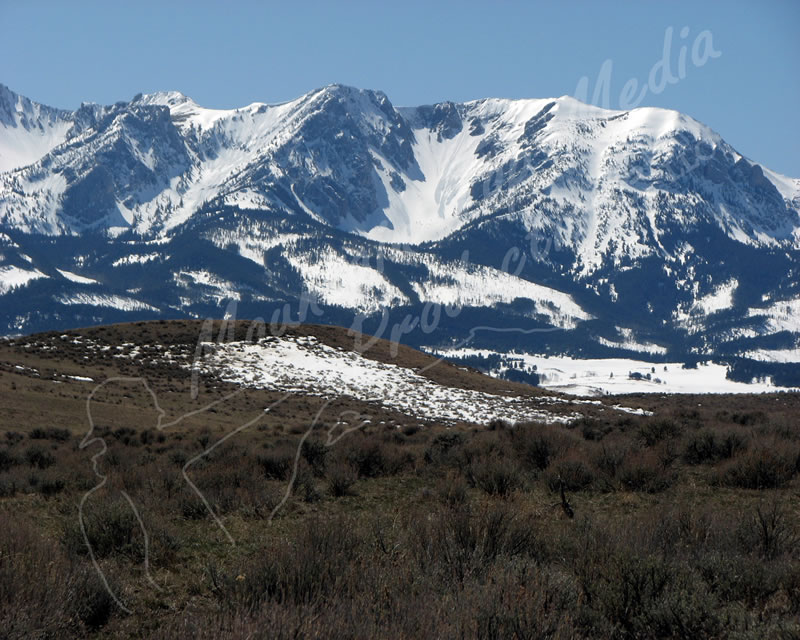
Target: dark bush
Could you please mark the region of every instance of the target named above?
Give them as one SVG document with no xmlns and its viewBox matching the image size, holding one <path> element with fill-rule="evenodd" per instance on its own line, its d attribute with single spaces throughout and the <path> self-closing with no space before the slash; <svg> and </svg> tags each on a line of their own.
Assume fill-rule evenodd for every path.
<svg viewBox="0 0 800 640">
<path fill-rule="evenodd" d="M 683 455 L 683 459 L 689 464 L 697 465 L 716 461 L 718 458 L 718 445 L 715 434 L 710 431 L 702 431 L 692 435 L 686 444 Z"/>
<path fill-rule="evenodd" d="M 296 455 L 296 449 L 289 446 L 282 446 L 268 451 L 257 457 L 257 462 L 266 478 L 280 480 L 286 480 L 294 466 Z"/>
<path fill-rule="evenodd" d="M 88 563 L 70 562 L 57 542 L 47 538 L 22 518 L 12 518 L 0 526 L 0 626 L 0 635 L 4 638 L 82 638 L 106 624 L 115 611 L 116 606 L 94 568 Z M 117 587 L 113 578 L 109 577 L 113 589 Z"/>
<path fill-rule="evenodd" d="M 470 578 L 480 578 L 497 559 L 526 555 L 535 558 L 541 551 L 536 535 L 537 527 L 531 517 L 521 515 L 513 505 L 495 502 L 477 512 L 462 506 L 437 511 L 433 513 L 417 514 L 410 521 L 406 532 L 407 542 L 411 557 L 425 575 L 440 575 L 445 585 L 462 584 Z"/>
<path fill-rule="evenodd" d="M 15 456 L 7 449 L 0 449 L 0 472 L 4 472 L 9 470 L 13 466 L 20 464 L 20 460 Z"/>
<path fill-rule="evenodd" d="M 573 423 L 572 427 L 580 430 L 583 438 L 589 441 L 601 441 L 606 435 L 612 431 L 611 426 L 599 420 L 591 418 L 584 417 Z"/>
<path fill-rule="evenodd" d="M 714 463 L 724 459 L 728 459 L 746 449 L 746 438 L 734 431 L 729 431 L 722 434 L 708 430 L 703 430 L 692 435 L 688 440 L 684 449 L 683 458 L 688 464 L 698 465 L 699 464 Z"/>
<path fill-rule="evenodd" d="M 621 446 L 603 443 L 598 452 L 594 455 L 593 462 L 597 468 L 611 479 L 615 478 L 624 461 L 626 454 L 626 449 Z"/>
<path fill-rule="evenodd" d="M 800 540 L 800 535 L 794 526 L 788 511 L 775 500 L 770 505 L 758 505 L 755 510 L 744 514 L 736 532 L 737 538 L 744 553 L 748 553 L 757 549 L 763 558 L 774 558 L 795 551 Z"/>
<path fill-rule="evenodd" d="M 313 471 L 315 475 L 320 476 L 324 474 L 325 470 L 326 458 L 329 449 L 322 440 L 309 439 L 303 442 L 301 449 L 301 454 Z"/>
<path fill-rule="evenodd" d="M 501 431 L 509 429 L 512 426 L 506 420 L 495 418 L 489 422 L 488 427 L 487 427 L 489 431 Z"/>
<path fill-rule="evenodd" d="M 446 432 L 437 435 L 433 440 L 424 455 L 425 462 L 429 464 L 435 464 L 444 463 L 452 458 L 452 454 L 464 444 L 464 437 L 461 433 L 455 432 Z"/>
<path fill-rule="evenodd" d="M 51 452 L 39 445 L 34 445 L 25 450 L 25 458 L 29 465 L 41 469 L 45 469 L 51 466 L 55 463 L 55 458 Z"/>
<path fill-rule="evenodd" d="M 591 468 L 586 462 L 579 458 L 574 457 L 557 460 L 552 466 L 548 474 L 547 479 L 548 488 L 552 491 L 559 491 L 562 483 L 565 490 L 572 491 L 583 491 L 591 488 L 595 480 L 595 475 Z"/>
<path fill-rule="evenodd" d="M 727 431 L 718 436 L 717 450 L 719 459 L 728 459 L 733 457 L 746 450 L 748 446 L 748 440 L 745 436 L 735 431 Z"/>
<path fill-rule="evenodd" d="M 66 485 L 63 478 L 55 476 L 46 476 L 38 483 L 38 492 L 47 497 L 55 495 L 63 491 Z"/>
<path fill-rule="evenodd" d="M 760 411 L 754 412 L 740 412 L 734 413 L 731 417 L 732 422 L 744 426 L 751 426 L 757 424 L 763 424 L 768 421 L 765 413 Z"/>
<path fill-rule="evenodd" d="M 54 440 L 60 442 L 66 442 L 71 436 L 70 431 L 66 429 L 53 427 L 43 428 L 38 427 L 33 429 L 32 429 L 29 435 L 30 439 L 35 439 Z"/>
<path fill-rule="evenodd" d="M 402 427 L 401 431 L 405 436 L 410 437 L 414 435 L 420 431 L 421 427 L 418 425 L 407 425 Z"/>
<path fill-rule="evenodd" d="M 577 440 L 572 434 L 566 433 L 558 427 L 538 424 L 526 424 L 517 426 L 512 433 L 511 441 L 512 445 L 524 467 L 533 471 L 541 471 L 547 469 L 553 459 L 576 444 Z"/>
<path fill-rule="evenodd" d="M 329 485 L 329 493 L 336 497 L 351 495 L 352 491 L 352 487 L 358 479 L 358 474 L 356 469 L 348 463 L 343 461 L 338 461 L 328 466 L 326 473 Z"/>
<path fill-rule="evenodd" d="M 24 435 L 22 433 L 14 431 L 7 431 L 5 435 L 7 442 L 12 446 L 16 444 L 24 439 Z"/>
<path fill-rule="evenodd" d="M 105 584 L 101 579 L 94 567 L 88 566 L 78 576 L 75 587 L 76 594 L 75 601 L 76 617 L 90 630 L 96 630 L 106 625 L 117 608 L 117 604 Z M 113 579 L 109 587 L 118 592 L 119 587 Z M 108 575 L 105 580 L 109 580 Z"/>
<path fill-rule="evenodd" d="M 717 478 L 718 482 L 725 486 L 747 489 L 773 489 L 785 486 L 797 472 L 796 463 L 796 456 L 785 453 L 779 453 L 770 448 L 761 448 L 739 456 L 731 460 L 720 473 Z"/>
<path fill-rule="evenodd" d="M 292 489 L 294 494 L 299 496 L 306 502 L 315 502 L 321 497 L 317 489 L 315 481 L 315 475 L 310 466 L 303 460 L 298 466 L 297 471 Z"/>
<path fill-rule="evenodd" d="M 639 436 L 647 446 L 653 446 L 664 440 L 680 436 L 682 429 L 675 421 L 668 419 L 656 419 L 647 422 L 639 428 L 638 432 Z"/>
<path fill-rule="evenodd" d="M 0 476 L 0 498 L 14 496 L 20 489 L 20 483 L 19 478 L 4 476 Z"/>
<path fill-rule="evenodd" d="M 356 470 L 359 477 L 372 478 L 383 476 L 391 471 L 391 465 L 383 444 L 373 439 L 360 439 L 347 442 L 346 447 L 345 460 Z"/>
<path fill-rule="evenodd" d="M 137 432 L 135 429 L 128 427 L 120 427 L 110 433 L 115 439 L 127 445 L 136 444 L 140 442 L 137 436 Z"/>
<path fill-rule="evenodd" d="M 656 455 L 650 452 L 646 452 L 637 455 L 633 455 L 625 461 L 619 471 L 618 477 L 624 489 L 637 492 L 656 493 L 666 490 L 675 483 L 675 474 L 665 469 Z"/>
<path fill-rule="evenodd" d="M 120 499 L 115 501 L 99 500 L 93 503 L 88 502 L 83 513 L 84 530 L 78 517 L 70 518 L 65 525 L 63 538 L 66 549 L 74 556 L 84 556 L 88 554 L 87 541 L 97 558 L 120 556 L 136 562 L 141 562 L 145 557 L 144 535 L 140 523 L 127 500 Z M 170 557 L 176 546 L 176 541 L 162 528 L 148 529 L 150 559 Z"/>
<path fill-rule="evenodd" d="M 184 451 L 180 449 L 175 450 L 170 452 L 168 458 L 170 462 L 179 467 L 183 467 L 189 459 L 188 454 Z"/>
<path fill-rule="evenodd" d="M 471 485 L 481 489 L 490 495 L 507 496 L 513 491 L 522 486 L 522 475 L 516 464 L 507 458 L 502 457 L 496 453 L 481 456 L 471 461 L 467 470 L 467 477 Z"/>
</svg>

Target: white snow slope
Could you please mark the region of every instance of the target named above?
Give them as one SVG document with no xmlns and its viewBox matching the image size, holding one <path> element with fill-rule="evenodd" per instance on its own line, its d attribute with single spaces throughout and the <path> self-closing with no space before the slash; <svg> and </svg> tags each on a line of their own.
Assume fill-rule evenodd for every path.
<svg viewBox="0 0 800 640">
<path fill-rule="evenodd" d="M 377 403 L 418 418 L 450 422 L 487 423 L 497 417 L 512 422 L 533 420 L 547 422 L 569 422 L 579 415 L 560 415 L 535 407 L 536 399 L 502 396 L 440 385 L 409 369 L 368 359 L 355 352 L 336 349 L 320 343 L 313 337 L 287 337 L 269 338 L 254 344 L 238 342 L 206 345 L 211 353 L 204 356 L 199 366 L 201 372 L 218 375 L 223 380 L 251 387 L 293 393 L 312 393 L 323 396 L 349 395 L 365 402 Z"/>
</svg>

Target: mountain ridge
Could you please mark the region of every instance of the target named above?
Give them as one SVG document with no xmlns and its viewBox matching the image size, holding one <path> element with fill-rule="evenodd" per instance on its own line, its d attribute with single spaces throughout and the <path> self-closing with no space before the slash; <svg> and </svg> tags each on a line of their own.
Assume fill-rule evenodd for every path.
<svg viewBox="0 0 800 640">
<path fill-rule="evenodd" d="M 739 154 L 708 126 L 678 112 L 647 107 L 611 112 L 568 98 L 515 100 L 493 99 L 396 108 L 383 92 L 331 84 L 287 102 L 224 110 L 206 109 L 178 91 L 149 94 L 107 106 L 84 104 L 76 112 L 50 111 L 5 90 L 6 102 L 31 115 L 0 125 L 0 145 L 14 143 L 11 133 L 51 131 L 46 123 L 57 123 L 59 137 L 47 137 L 44 154 L 31 164 L 0 173 L 0 278 L 5 309 L 3 334 L 136 319 L 217 316 L 227 301 L 235 301 L 244 316 L 299 315 L 311 303 L 320 309 L 319 321 L 377 331 L 395 327 L 410 344 L 440 347 L 462 340 L 477 326 L 556 330 L 546 338 L 520 333 L 514 345 L 533 353 L 554 350 L 585 356 L 636 352 L 636 345 L 656 345 L 645 353 L 678 360 L 706 356 L 737 359 L 748 353 L 784 359 L 800 347 L 800 329 L 791 312 L 800 301 L 800 181 L 775 174 Z M 508 342 L 497 333 L 478 338 L 491 351 Z M 438 321 L 422 330 L 419 319 L 438 310 Z M 414 328 L 402 329 L 405 316 L 417 320 Z"/>
<path fill-rule="evenodd" d="M 160 121 L 160 115 L 149 108 L 166 107 L 175 132 L 161 129 L 178 164 L 157 168 L 170 174 L 170 182 L 159 185 L 148 175 L 142 177 L 149 189 L 130 194 L 130 185 L 117 185 L 114 201 L 102 204 L 108 210 L 119 209 L 105 224 L 132 224 L 140 234 L 169 230 L 189 218 L 202 202 L 219 199 L 228 204 L 293 206 L 346 230 L 384 241 L 415 243 L 440 240 L 480 214 L 480 196 L 491 196 L 495 179 L 528 180 L 519 172 L 538 170 L 537 154 L 572 145 L 566 151 L 578 157 L 574 131 L 552 130 L 551 120 L 563 120 L 562 130 L 581 123 L 584 141 L 596 140 L 596 149 L 581 160 L 585 174 L 599 184 L 609 171 L 607 149 L 620 145 L 620 137 L 644 136 L 669 147 L 676 132 L 692 136 L 696 147 L 712 144 L 724 158 L 710 156 L 701 159 L 712 182 L 723 180 L 726 159 L 778 206 L 779 192 L 770 175 L 792 201 L 799 196 L 788 191 L 798 182 L 771 172 L 767 174 L 732 149 L 710 128 L 678 112 L 647 107 L 626 111 L 603 110 L 568 97 L 536 100 L 489 99 L 394 109 L 384 93 L 333 84 L 290 101 L 273 105 L 257 103 L 233 110 L 205 109 L 179 91 L 140 95 L 130 102 L 100 109 L 109 146 L 131 147 L 130 157 L 121 159 L 127 169 L 154 171 L 155 141 L 125 129 L 126 120 Z M 37 193 L 27 205 L 43 214 L 28 227 L 39 232 L 81 231 L 74 221 L 58 220 L 57 212 L 39 201 L 60 199 L 71 202 L 61 185 L 37 189 L 35 180 L 26 186 Z M 742 217 L 718 211 L 718 218 L 730 217 L 730 233 L 764 242 L 796 238 L 800 225 L 797 210 L 791 207 L 775 229 L 742 229 Z M 558 197 L 548 198 L 568 207 L 577 204 L 570 175 L 579 167 L 566 165 L 566 170 L 530 184 L 541 193 L 556 192 Z M 339 157 L 314 158 L 321 152 L 307 145 L 323 139 L 319 126 L 338 126 L 340 139 L 325 150 L 355 154 L 356 163 L 340 176 L 335 171 Z M 304 190 L 302 167 L 296 167 L 296 156 L 305 153 L 316 166 L 309 195 L 290 193 L 286 197 L 269 183 L 287 173 L 296 180 L 292 185 Z M 343 197 L 325 198 L 318 189 L 330 189 L 325 172 L 342 182 L 356 175 L 359 189 L 350 189 L 346 210 L 336 202 Z M 463 136 L 455 166 L 439 176 L 443 156 L 453 156 L 452 144 L 441 144 L 456 139 L 471 119 L 470 137 Z M 608 175 L 612 182 L 646 178 L 650 170 L 634 166 L 622 176 Z M 519 135 L 546 134 L 543 146 L 530 152 Z M 14 199 L 6 181 L 0 213 L 7 222 Z M 620 132 L 610 136 L 588 131 L 585 121 L 598 119 L 598 129 L 619 128 Z M 588 253 L 608 246 L 602 238 L 582 251 L 584 264 L 592 261 Z M 603 206 L 607 195 L 588 189 L 594 196 L 586 207 Z M 501 116 L 497 130 L 483 136 L 476 131 Z M 84 151 L 103 163 L 109 150 L 101 147 Z M 305 147 L 287 146 L 287 136 L 302 136 Z M 694 170 L 697 158 L 669 158 Z M 465 171 L 468 179 L 451 185 L 454 170 Z M 485 162 L 504 147 L 503 163 Z M 351 149 L 341 138 L 361 138 Z M 14 222 L 25 227 L 26 221 L 17 215 Z M 171 140 L 173 133 L 186 140 Z M 435 134 L 436 140 L 419 140 Z M 425 208 L 425 215 L 412 213 Z"/>
</svg>

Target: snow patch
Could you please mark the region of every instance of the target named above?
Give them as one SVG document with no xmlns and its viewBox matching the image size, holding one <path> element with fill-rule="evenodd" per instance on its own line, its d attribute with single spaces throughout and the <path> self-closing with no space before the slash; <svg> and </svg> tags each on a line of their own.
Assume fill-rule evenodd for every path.
<svg viewBox="0 0 800 640">
<path fill-rule="evenodd" d="M 795 333 L 800 333 L 800 297 L 797 298 L 781 301 L 777 301 L 767 307 L 761 308 L 750 308 L 748 311 L 748 317 L 763 317 L 768 334 L 784 331 Z"/>
<path fill-rule="evenodd" d="M 118 259 L 112 262 L 112 266 L 116 267 L 124 265 L 139 264 L 144 264 L 151 261 L 159 259 L 168 259 L 169 256 L 157 253 L 152 253 L 148 254 L 131 254 Z"/>
<path fill-rule="evenodd" d="M 76 283 L 83 284 L 98 284 L 97 280 L 83 276 L 64 270 L 56 269 L 62 276 L 71 281 Z"/>
<path fill-rule="evenodd" d="M 307 393 L 324 396 L 348 395 L 368 403 L 376 403 L 420 419 L 486 424 L 497 417 L 511 422 L 536 421 L 566 423 L 578 417 L 560 415 L 534 407 L 536 400 L 531 398 L 502 396 L 440 385 L 409 369 L 368 359 L 356 352 L 336 349 L 320 343 L 313 337 L 286 337 L 268 338 L 254 344 L 239 342 L 206 345 L 208 352 L 199 364 L 201 371 L 219 376 L 223 380 L 249 387 L 286 392 Z"/>
<path fill-rule="evenodd" d="M 707 315 L 733 307 L 733 295 L 738 285 L 738 280 L 732 279 L 720 286 L 711 293 L 697 300 L 691 310 L 698 310 Z"/>
<path fill-rule="evenodd" d="M 313 254 L 291 255 L 286 257 L 290 263 L 299 273 L 308 292 L 316 296 L 325 304 L 354 309 L 367 314 L 374 313 L 385 307 L 408 303 L 408 298 L 381 273 L 374 268 L 350 262 L 328 247 Z"/>
<path fill-rule="evenodd" d="M 157 308 L 141 301 L 128 297 L 116 295 L 77 293 L 75 294 L 64 295 L 54 298 L 58 302 L 65 305 L 87 305 L 91 306 L 112 308 L 124 311 L 148 311 L 159 312 Z"/>
<path fill-rule="evenodd" d="M 30 282 L 39 278 L 45 278 L 49 277 L 37 270 L 27 270 L 11 265 L 0 267 L 0 296 L 18 288 L 26 286 Z"/>
<path fill-rule="evenodd" d="M 800 363 L 800 347 L 790 349 L 776 349 L 772 350 L 764 349 L 760 349 L 747 352 L 743 354 L 744 357 L 766 362 L 783 363 Z"/>
</svg>

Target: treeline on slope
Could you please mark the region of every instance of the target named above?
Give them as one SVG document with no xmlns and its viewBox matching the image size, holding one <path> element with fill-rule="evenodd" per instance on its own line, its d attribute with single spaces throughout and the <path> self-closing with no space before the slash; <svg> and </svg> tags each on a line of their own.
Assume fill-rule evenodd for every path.
<svg viewBox="0 0 800 640">
<path fill-rule="evenodd" d="M 757 361 L 743 358 L 730 360 L 726 377 L 735 381 L 749 383 L 755 380 L 771 379 L 774 385 L 786 387 L 800 387 L 800 363 L 782 363 Z"/>
<path fill-rule="evenodd" d="M 501 379 L 528 384 L 534 386 L 539 386 L 541 380 L 538 373 L 522 368 L 505 368 L 501 370 L 501 367 L 508 366 L 507 358 L 499 354 L 490 354 L 484 355 L 447 356 L 447 360 L 459 366 L 469 367 L 488 375 L 495 375 Z"/>
</svg>

